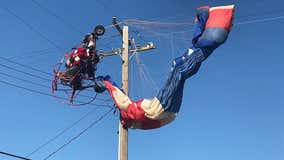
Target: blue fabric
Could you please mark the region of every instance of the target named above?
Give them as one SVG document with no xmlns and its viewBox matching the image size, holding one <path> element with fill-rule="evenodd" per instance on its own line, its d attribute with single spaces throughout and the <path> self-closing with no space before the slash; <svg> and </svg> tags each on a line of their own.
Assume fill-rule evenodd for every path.
<svg viewBox="0 0 284 160">
<path fill-rule="evenodd" d="M 208 17 L 209 12 L 207 8 L 203 8 L 197 11 L 197 17 L 195 23 L 195 28 L 193 37 L 192 42 L 193 47 L 190 48 L 194 51 L 190 55 L 189 52 L 184 53 L 182 56 L 175 59 L 172 66 L 171 71 L 164 87 L 159 90 L 157 97 L 161 103 L 162 107 L 167 111 L 176 113 L 179 112 L 182 101 L 183 96 L 183 92 L 185 81 L 192 76 L 197 73 L 201 65 L 202 61 L 204 61 L 215 49 L 226 41 L 229 32 L 222 28 L 205 28 Z"/>
<path fill-rule="evenodd" d="M 182 102 L 184 85 L 186 80 L 187 79 L 193 75 L 198 71 L 202 61 L 203 61 L 205 57 L 204 56 L 202 50 L 198 49 L 195 49 L 189 56 L 188 52 L 184 53 L 181 57 L 176 58 L 173 63 L 173 67 L 171 71 L 164 87 L 160 89 L 157 96 L 162 106 L 165 110 L 165 111 L 174 112 L 176 113 L 179 112 L 180 108 Z"/>
<path fill-rule="evenodd" d="M 197 9 L 196 17 L 194 27 L 193 37 L 192 40 L 192 44 L 195 44 L 204 31 L 205 30 L 206 22 L 209 16 L 209 8 L 200 8 L 202 9 Z"/>
<path fill-rule="evenodd" d="M 94 81 L 95 83 L 94 88 L 96 92 L 101 93 L 105 91 L 107 89 L 105 83 L 102 81 L 106 81 L 105 80 L 109 82 L 113 85 L 117 87 L 118 88 L 119 88 L 117 84 L 113 81 L 109 75 L 105 75 L 107 76 L 100 76 L 96 77 Z"/>
<path fill-rule="evenodd" d="M 200 48 L 204 53 L 204 56 L 207 58 L 215 49 L 225 42 L 228 36 L 228 31 L 222 28 L 207 28 L 199 38 L 199 40 L 195 43 L 192 45 L 196 48 Z"/>
</svg>

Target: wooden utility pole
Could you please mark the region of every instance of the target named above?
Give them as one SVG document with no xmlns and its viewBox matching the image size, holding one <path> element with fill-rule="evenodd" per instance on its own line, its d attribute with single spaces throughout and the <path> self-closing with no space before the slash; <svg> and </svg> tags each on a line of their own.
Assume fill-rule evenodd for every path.
<svg viewBox="0 0 284 160">
<path fill-rule="evenodd" d="M 128 95 L 128 60 L 129 58 L 128 53 L 129 49 L 128 48 L 129 44 L 128 31 L 128 26 L 124 26 L 123 28 L 123 32 L 122 37 L 123 35 L 122 41 L 123 39 L 122 54 L 122 88 L 126 95 Z M 119 121 L 119 145 L 118 156 L 118 160 L 128 160 L 128 129 L 123 127 L 121 123 Z"/>
<path fill-rule="evenodd" d="M 123 42 L 122 49 L 118 48 L 113 50 L 109 52 L 98 52 L 98 55 L 104 57 L 117 55 L 121 55 L 122 59 L 122 88 L 125 94 L 128 96 L 128 75 L 129 75 L 128 71 L 129 57 L 129 53 L 135 53 L 148 50 L 155 49 L 155 47 L 153 43 L 149 42 L 144 46 L 140 47 L 136 46 L 133 49 L 133 45 L 129 50 L 129 45 L 132 45 L 129 40 L 128 27 L 129 26 L 124 26 L 122 30 L 119 25 L 116 21 L 116 17 L 112 17 L 112 23 L 120 34 L 122 35 L 122 40 Z M 119 131 L 118 156 L 118 160 L 128 160 L 128 129 L 122 126 L 122 125 L 119 121 Z"/>
</svg>

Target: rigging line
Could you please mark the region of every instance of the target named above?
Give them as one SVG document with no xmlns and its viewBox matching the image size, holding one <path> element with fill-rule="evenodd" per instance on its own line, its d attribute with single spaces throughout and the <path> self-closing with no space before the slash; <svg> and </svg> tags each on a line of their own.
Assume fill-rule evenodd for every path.
<svg viewBox="0 0 284 160">
<path fill-rule="evenodd" d="M 113 100 L 109 99 L 97 98 L 95 99 L 103 102 L 110 102 Z M 92 96 L 84 95 L 85 94 L 80 94 L 81 97 L 90 98 L 94 98 Z"/>
<path fill-rule="evenodd" d="M 96 110 L 99 108 L 93 108 L 93 109 L 89 111 L 76 121 L 64 129 L 56 135 L 55 136 L 51 138 L 47 141 L 38 147 L 33 151 L 27 155 L 25 156 L 28 157 L 29 157 L 43 148 L 55 140 L 66 132 L 71 129 L 75 126 L 80 122 L 90 115 L 91 114 Z"/>
<path fill-rule="evenodd" d="M 154 30 L 143 28 L 145 27 L 141 27 L 135 26 L 137 28 L 141 28 L 139 29 L 144 30 L 150 34 L 150 35 L 147 36 L 152 37 L 157 37 L 157 36 L 161 37 L 165 39 L 169 39 L 169 35 L 175 33 L 173 34 L 177 34 L 181 32 L 173 32 L 169 33 L 155 32 Z M 180 38 L 174 38 L 177 39 L 182 39 Z M 161 29 L 158 30 L 161 31 Z M 185 31 L 182 32 L 185 33 Z"/>
<path fill-rule="evenodd" d="M 263 19 L 250 20 L 236 23 L 236 25 L 248 24 L 262 22 L 271 21 L 275 20 L 284 19 L 284 16 L 276 16 L 278 17 L 262 18 Z M 150 31 L 148 30 L 148 32 L 153 34 L 157 36 L 162 36 L 160 37 L 168 38 L 165 36 L 169 34 L 164 33 L 164 34 L 156 32 Z M 184 33 L 184 31 L 182 32 L 172 32 L 176 34 L 180 33 Z M 145 27 L 140 27 L 140 29 L 144 29 L 146 30 L 148 29 L 143 28 Z M 139 24 L 138 21 L 139 23 L 139 20 L 135 20 L 137 21 L 136 24 Z M 148 21 L 146 21 L 142 23 L 147 24 L 146 22 Z M 135 23 L 132 23 L 132 25 L 135 25 Z M 138 26 L 135 27 L 139 28 Z M 130 22 L 129 24 L 131 24 Z"/>
<path fill-rule="evenodd" d="M 260 15 L 262 17 L 269 15 L 281 14 L 283 13 L 283 9 L 275 10 L 274 8 L 273 10 L 267 11 L 262 10 L 262 15 Z M 233 18 L 236 19 L 240 19 L 252 17 L 257 17 L 258 15 L 259 17 L 259 12 L 255 13 L 249 13 L 246 15 L 239 15 Z"/>
<path fill-rule="evenodd" d="M 50 82 L 51 82 L 51 80 L 46 78 L 44 78 L 40 76 L 35 75 L 30 73 L 19 70 L 12 67 L 6 66 L 8 65 L 0 64 L 0 66 L 4 67 L 17 72 L 28 75 L 32 77 L 33 77 L 44 80 Z"/>
<path fill-rule="evenodd" d="M 112 24 L 105 26 L 105 29 L 113 28 L 116 27 Z M 122 22 L 119 22 L 117 23 L 118 25 L 123 24 Z"/>
<path fill-rule="evenodd" d="M 35 82 L 20 78 L 16 77 L 17 76 L 10 75 L 6 73 L 2 72 L 0 72 L 0 74 L 5 76 L 19 80 L 25 82 L 35 85 L 46 88 L 50 88 L 50 86 L 43 85 Z"/>
<path fill-rule="evenodd" d="M 169 25 L 174 26 L 180 26 L 189 25 L 193 25 L 193 23 L 189 22 L 165 22 L 153 21 L 149 21 L 134 19 L 125 19 L 127 20 L 122 20 L 122 22 L 126 24 L 139 25 L 137 24 L 142 25 L 166 25 L 171 26 Z"/>
<path fill-rule="evenodd" d="M 6 155 L 12 157 L 25 160 L 32 160 L 24 157 L 23 157 L 12 154 L 6 152 L 0 151 L 0 154 Z"/>
<path fill-rule="evenodd" d="M 57 149 L 53 152 L 44 158 L 43 160 L 47 160 L 48 159 L 54 155 L 68 145 L 78 138 L 92 127 L 102 120 L 110 113 L 115 109 L 113 108 L 112 108 L 96 120 L 93 122 L 87 127 L 78 134 L 69 140 L 69 141 L 62 145 Z"/>
<path fill-rule="evenodd" d="M 278 17 L 273 17 L 260 19 L 252 20 L 245 21 L 236 23 L 236 25 L 250 24 L 253 23 L 264 22 L 277 20 L 282 19 L 284 19 L 284 16 L 276 16 Z"/>
<path fill-rule="evenodd" d="M 101 39 L 114 38 L 121 37 L 120 33 L 115 33 L 117 34 L 106 36 L 104 36 L 99 39 Z"/>
<path fill-rule="evenodd" d="M 282 15 L 275 17 L 265 18 L 253 20 L 249 20 L 241 22 L 236 23 L 236 25 L 248 24 L 253 23 L 263 22 L 276 20 L 283 19 L 284 19 L 284 16 Z M 128 24 L 132 25 L 139 24 L 139 25 L 142 24 L 146 24 L 157 23 L 158 25 L 158 22 L 152 21 L 143 21 L 139 23 L 140 20 L 132 20 L 128 21 L 130 20 L 125 20 L 126 24 L 129 21 L 130 23 Z M 152 23 L 147 23 L 147 22 L 151 22 Z M 130 22 L 133 21 L 133 23 Z M 134 23 L 135 22 L 137 23 Z"/>
<path fill-rule="evenodd" d="M 67 26 L 71 29 L 81 34 L 83 34 L 83 32 L 81 31 L 73 25 L 74 24 L 69 23 L 61 17 L 54 12 L 52 11 L 48 8 L 43 5 L 37 1 L 35 0 L 31 0 L 33 3 L 43 10 L 44 10 L 48 13 L 54 17 L 58 20 L 62 22 L 62 24 L 66 25 Z"/>
<path fill-rule="evenodd" d="M 18 85 L 11 83 L 6 81 L 0 80 L 0 84 L 1 83 L 11 86 L 25 90 L 35 93 L 51 97 L 55 97 L 59 99 L 66 100 L 68 100 L 69 102 L 70 99 L 57 96 L 46 93 L 36 90 L 28 88 Z M 98 105 L 103 107 L 110 108 L 112 108 L 108 105 L 100 104 L 96 104 L 90 103 L 89 105 L 95 106 L 99 106 Z M 78 101 L 73 101 L 76 102 L 82 103 L 84 102 Z"/>
<path fill-rule="evenodd" d="M 173 32 L 170 36 L 170 43 L 171 51 L 171 55 L 172 57 L 170 58 L 174 59 L 175 55 L 174 54 L 174 35 Z"/>
<path fill-rule="evenodd" d="M 47 41 L 57 49 L 60 51 L 64 50 L 58 45 L 43 34 L 37 30 L 30 24 L 22 18 L 13 12 L 9 9 L 7 8 L 3 8 L 2 6 L 2 10 L 3 9 L 13 16 L 20 21 L 25 25 L 32 31 L 34 32 Z"/>
<path fill-rule="evenodd" d="M 120 33 L 117 33 L 117 34 L 106 36 L 104 36 L 98 39 L 101 40 L 101 39 L 104 40 L 103 42 L 99 41 L 97 42 L 103 43 L 100 45 L 107 47 L 105 48 L 114 49 L 108 45 L 112 44 L 110 43 L 114 43 L 115 38 L 121 37 Z M 109 41 L 106 41 L 107 40 Z"/>
<path fill-rule="evenodd" d="M 150 25 L 154 24 L 167 25 L 192 25 L 195 23 L 183 22 L 164 22 L 154 21 L 150 21 L 135 19 L 126 19 L 122 21 L 123 23 L 135 25 L 145 25 L 149 24 Z M 236 19 L 247 18 L 247 17 L 258 16 L 256 15 L 248 15 L 244 16 L 240 16 L 234 18 Z M 275 13 L 275 11 L 271 12 L 270 10 L 268 13 L 265 14 L 270 14 Z M 279 12 L 280 11 L 281 14 L 283 11 L 284 10 L 279 10 L 279 11 L 277 11 L 278 14 Z"/>
<path fill-rule="evenodd" d="M 31 69 L 31 70 L 39 72 L 44 74 L 53 76 L 54 75 L 47 72 L 43 71 L 40 70 L 27 65 L 16 62 L 4 57 L 0 56 L 0 59 L 3 59 L 8 62 L 16 64 L 25 68 Z"/>
<path fill-rule="evenodd" d="M 156 92 L 158 91 L 158 87 L 154 80 L 152 78 L 147 67 L 146 66 L 142 61 L 139 55 L 137 54 L 135 57 L 135 61 L 137 65 L 140 72 L 138 73 L 140 73 L 140 77 L 144 79 L 146 82 L 150 83 Z"/>
<path fill-rule="evenodd" d="M 111 99 L 107 99 L 99 98 L 96 97 L 96 100 L 103 102 L 111 102 L 112 100 Z M 94 98 L 95 97 L 83 94 L 80 94 L 80 97 L 90 98 Z M 79 93 L 80 92 L 76 93 L 79 94 Z"/>
<path fill-rule="evenodd" d="M 108 40 L 110 41 L 106 42 L 103 44 L 101 45 L 103 46 L 110 49 L 113 49 L 113 47 L 108 46 L 112 43 L 114 43 L 114 39 L 111 39 L 113 40 Z"/>
<path fill-rule="evenodd" d="M 141 35 L 139 31 L 132 31 L 132 33 L 134 33 L 139 39 L 145 43 L 148 43 L 148 40 L 147 42 L 145 38 L 142 34 Z"/>
</svg>

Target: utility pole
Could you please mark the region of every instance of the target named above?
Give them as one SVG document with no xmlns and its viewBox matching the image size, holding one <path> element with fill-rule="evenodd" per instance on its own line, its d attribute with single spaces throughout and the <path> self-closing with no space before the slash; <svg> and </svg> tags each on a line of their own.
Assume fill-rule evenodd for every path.
<svg viewBox="0 0 284 160">
<path fill-rule="evenodd" d="M 104 57 L 117 55 L 121 55 L 122 59 L 122 88 L 125 94 L 128 96 L 128 91 L 129 93 L 128 86 L 128 78 L 129 74 L 128 71 L 129 57 L 129 53 L 137 53 L 143 51 L 151 50 L 156 48 L 153 43 L 149 42 L 144 46 L 140 47 L 136 46 L 133 49 L 133 44 L 129 41 L 128 26 L 124 26 L 122 30 L 119 25 L 116 21 L 116 17 L 112 17 L 112 23 L 120 34 L 121 34 L 123 43 L 122 45 L 122 49 L 118 48 L 113 50 L 109 52 L 98 52 L 98 55 Z M 119 121 L 119 131 L 118 156 L 118 160 L 128 160 L 128 129 L 122 126 L 122 125 Z M 129 48 L 130 44 L 132 47 Z"/>
<path fill-rule="evenodd" d="M 122 54 L 122 88 L 125 94 L 128 95 L 128 74 L 129 76 L 128 69 L 128 60 L 129 58 L 128 53 L 129 49 L 128 48 L 129 44 L 128 33 L 128 26 L 124 26 L 123 28 L 122 41 L 123 39 Z M 123 127 L 121 123 L 119 121 L 119 143 L 118 156 L 118 160 L 128 160 L 128 129 Z"/>
</svg>

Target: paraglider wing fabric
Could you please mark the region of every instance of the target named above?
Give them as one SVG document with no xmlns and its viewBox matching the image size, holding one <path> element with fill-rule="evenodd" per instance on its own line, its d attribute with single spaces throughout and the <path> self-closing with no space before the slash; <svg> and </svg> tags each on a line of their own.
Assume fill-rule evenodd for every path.
<svg viewBox="0 0 284 160">
<path fill-rule="evenodd" d="M 161 103 L 165 111 L 174 112 L 179 112 L 182 101 L 185 80 L 197 73 L 199 69 L 201 64 L 215 49 L 226 41 L 232 23 L 234 5 L 228 6 L 214 7 L 209 9 L 205 7 L 199 8 L 197 12 L 197 17 L 195 23 L 195 32 L 193 39 L 192 38 L 193 47 L 190 49 L 180 57 L 176 58 L 173 62 L 172 68 L 165 85 L 158 93 L 157 98 Z M 207 14 L 209 10 L 209 18 Z M 202 31 L 202 34 L 198 34 Z"/>
<path fill-rule="evenodd" d="M 207 20 L 209 16 L 209 6 L 205 6 L 197 8 L 195 20 L 193 36 L 192 41 L 193 44 L 197 42 L 200 36 L 201 36 L 205 29 L 206 25 L 205 25 Z"/>
<path fill-rule="evenodd" d="M 110 82 L 106 80 L 105 82 L 104 80 L 105 85 L 113 99 L 117 107 L 118 105 L 120 109 L 125 111 L 127 110 L 129 105 L 133 103 L 128 96 L 123 93 L 119 88 L 115 86 Z"/>
<path fill-rule="evenodd" d="M 232 23 L 234 5 L 229 6 L 223 6 L 210 8 L 206 6 L 197 9 L 197 16 L 195 22 L 195 30 L 192 42 L 193 46 L 186 51 L 183 55 L 173 60 L 171 70 L 164 86 L 159 91 L 157 96 L 152 99 L 143 99 L 137 102 L 132 101 L 128 96 L 124 94 L 110 78 L 109 76 L 103 77 L 98 77 L 96 80 L 96 87 L 95 89 L 101 92 L 107 89 L 112 97 L 116 105 L 120 110 L 122 119 L 121 123 L 127 127 L 143 129 L 150 129 L 157 128 L 169 123 L 175 119 L 177 113 L 179 112 L 182 102 L 184 86 L 186 80 L 198 72 L 202 62 L 219 46 L 225 42 L 228 36 Z"/>
<path fill-rule="evenodd" d="M 190 49 L 180 57 L 174 60 L 172 70 L 169 75 L 165 85 L 160 90 L 158 93 L 157 98 L 161 103 L 165 111 L 173 112 L 175 113 L 179 112 L 180 107 L 182 102 L 184 85 L 186 80 L 186 79 L 195 74 L 198 70 L 204 57 L 202 51 L 199 49 L 194 50 Z"/>
<path fill-rule="evenodd" d="M 198 21 L 195 21 L 195 31 L 200 25 L 203 26 L 205 25 L 205 29 L 202 34 L 202 35 L 198 37 L 197 41 L 195 36 L 192 41 L 193 47 L 202 49 L 204 53 L 205 58 L 207 58 L 213 51 L 215 49 L 226 41 L 227 38 L 231 27 L 232 26 L 234 7 L 234 5 L 228 5 L 230 6 L 225 6 L 213 7 L 209 9 L 209 17 L 207 17 L 201 14 L 198 15 L 199 19 Z M 206 23 L 204 25 L 204 19 L 207 19 Z"/>
</svg>

